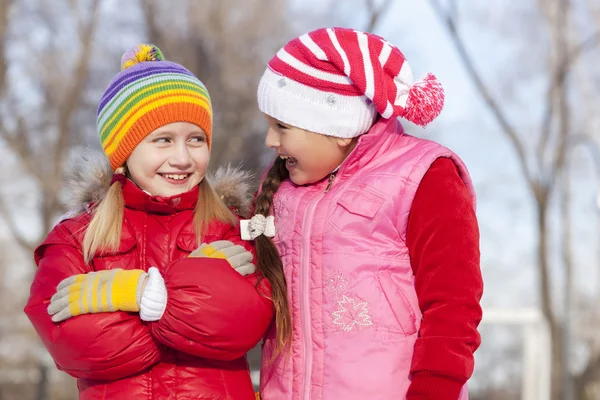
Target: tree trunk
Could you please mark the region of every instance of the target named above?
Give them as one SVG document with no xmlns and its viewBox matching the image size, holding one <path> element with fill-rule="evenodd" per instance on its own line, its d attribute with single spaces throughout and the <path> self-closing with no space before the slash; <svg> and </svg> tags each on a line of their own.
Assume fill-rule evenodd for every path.
<svg viewBox="0 0 600 400">
<path fill-rule="evenodd" d="M 551 328 L 551 340 L 552 362 L 551 368 L 552 374 L 551 400 L 564 400 L 564 379 L 563 375 L 564 367 L 564 342 L 563 338 L 564 330 L 559 326 L 557 325 Z"/>
<path fill-rule="evenodd" d="M 49 400 L 48 391 L 48 367 L 42 362 L 38 363 L 39 379 L 37 385 L 36 395 L 35 400 Z"/>
<path fill-rule="evenodd" d="M 563 366 L 564 362 L 563 339 L 563 330 L 556 319 L 552 302 L 551 287 L 552 289 L 548 256 L 548 236 L 549 231 L 547 215 L 547 211 L 549 200 L 549 191 L 546 188 L 536 191 L 536 203 L 538 214 L 538 233 L 539 237 L 538 248 L 538 269 L 540 277 L 539 284 L 542 311 L 550 329 L 551 345 L 551 358 L 552 362 L 551 369 L 552 377 L 551 400 L 563 400 Z"/>
</svg>

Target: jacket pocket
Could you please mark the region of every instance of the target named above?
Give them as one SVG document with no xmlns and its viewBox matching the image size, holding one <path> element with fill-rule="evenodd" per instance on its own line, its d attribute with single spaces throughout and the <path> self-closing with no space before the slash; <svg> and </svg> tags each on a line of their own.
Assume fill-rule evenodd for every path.
<svg viewBox="0 0 600 400">
<path fill-rule="evenodd" d="M 330 224 L 337 230 L 345 234 L 359 234 L 364 232 L 365 226 L 364 224 L 373 220 L 383 204 L 385 199 L 382 195 L 378 194 L 366 187 L 360 188 L 352 188 L 345 191 L 334 207 L 330 220 Z"/>
<path fill-rule="evenodd" d="M 137 243 L 133 237 L 127 237 L 121 240 L 119 247 L 116 251 L 106 249 L 98 252 L 94 257 L 92 261 L 93 269 L 96 271 L 105 270 L 109 270 L 117 268 L 128 269 L 134 269 L 139 268 L 138 264 L 137 251 L 136 253 Z"/>
<path fill-rule="evenodd" d="M 377 273 L 377 278 L 384 298 L 388 305 L 392 315 L 395 320 L 395 324 L 391 324 L 397 328 L 392 331 L 400 329 L 402 333 L 408 336 L 415 334 L 417 330 L 416 314 L 401 285 L 395 282 L 392 278 L 392 274 L 388 271 L 381 271 Z M 389 314 L 385 309 L 381 309 L 381 321 L 390 328 L 389 323 L 383 322 L 389 318 Z"/>
</svg>

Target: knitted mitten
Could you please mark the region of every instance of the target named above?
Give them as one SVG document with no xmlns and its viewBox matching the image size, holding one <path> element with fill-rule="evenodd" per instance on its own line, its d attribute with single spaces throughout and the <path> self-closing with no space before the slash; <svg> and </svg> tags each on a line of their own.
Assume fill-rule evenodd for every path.
<svg viewBox="0 0 600 400">
<path fill-rule="evenodd" d="M 114 269 L 81 274 L 72 276 L 64 280 L 58 285 L 56 294 L 52 297 L 48 310 L 54 322 L 62 321 L 74 316 L 83 314 L 118 311 L 139 312 L 142 288 L 144 281 L 148 274 L 140 269 L 130 270 Z"/>
<path fill-rule="evenodd" d="M 191 253 L 189 257 L 204 257 L 225 259 L 237 271 L 244 276 L 254 273 L 256 270 L 256 266 L 252 264 L 253 254 L 240 245 L 234 245 L 231 241 L 222 240 L 220 241 L 216 241 L 209 244 L 203 243 L 198 249 Z"/>
</svg>

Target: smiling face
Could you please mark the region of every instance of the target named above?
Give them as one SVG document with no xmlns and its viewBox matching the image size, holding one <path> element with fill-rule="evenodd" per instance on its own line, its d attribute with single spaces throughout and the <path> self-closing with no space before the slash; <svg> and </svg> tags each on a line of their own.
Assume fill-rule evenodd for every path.
<svg viewBox="0 0 600 400">
<path fill-rule="evenodd" d="M 131 178 L 138 186 L 153 196 L 170 197 L 189 191 L 201 182 L 205 175 L 210 156 L 205 133 L 202 129 L 193 124 L 185 122 L 175 122 L 163 126 L 150 133 L 142 142 L 137 145 L 126 162 L 127 168 Z"/>
<path fill-rule="evenodd" d="M 314 183 L 323 179 L 339 166 L 354 147 L 356 142 L 354 139 L 332 137 L 308 131 L 285 124 L 269 116 L 266 116 L 269 126 L 265 142 L 266 146 L 275 150 L 280 157 L 286 160 L 286 167 L 289 172 L 290 178 L 296 185 L 305 185 Z"/>
</svg>

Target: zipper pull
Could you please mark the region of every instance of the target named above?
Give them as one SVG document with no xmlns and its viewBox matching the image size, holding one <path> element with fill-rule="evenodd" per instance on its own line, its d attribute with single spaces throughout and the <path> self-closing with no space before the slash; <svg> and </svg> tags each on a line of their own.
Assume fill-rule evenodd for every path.
<svg viewBox="0 0 600 400">
<path fill-rule="evenodd" d="M 329 177 L 327 186 L 324 192 L 325 193 L 327 193 L 330 189 L 333 183 L 337 171 L 335 171 L 331 173 Z"/>
</svg>

